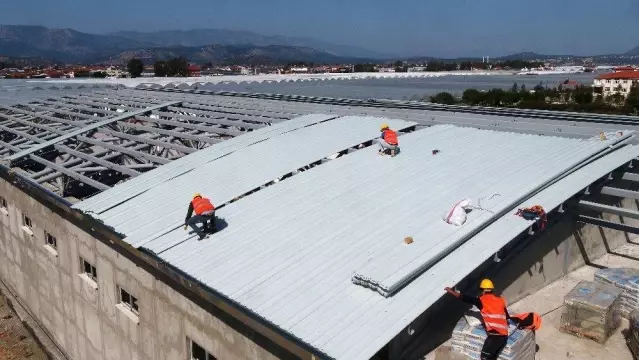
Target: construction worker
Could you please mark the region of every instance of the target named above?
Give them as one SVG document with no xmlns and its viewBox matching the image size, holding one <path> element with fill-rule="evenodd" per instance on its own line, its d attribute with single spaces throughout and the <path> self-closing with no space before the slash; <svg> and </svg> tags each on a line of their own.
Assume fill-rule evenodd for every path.
<svg viewBox="0 0 639 360">
<path fill-rule="evenodd" d="M 193 195 L 192 200 L 189 205 L 185 221 L 184 229 L 187 230 L 187 225 L 191 227 L 201 240 L 206 237 L 206 233 L 214 233 L 217 231 L 215 223 L 215 208 L 209 199 L 203 197 L 198 193 Z M 202 223 L 202 229 L 198 228 L 196 224 Z M 192 216 L 194 212 L 196 216 Z"/>
<path fill-rule="evenodd" d="M 381 155 L 385 154 L 387 150 L 390 151 L 390 156 L 395 156 L 399 151 L 398 141 L 398 137 L 396 132 L 390 129 L 388 124 L 385 123 L 381 125 L 381 136 L 377 140 L 380 146 L 379 154 Z"/>
<path fill-rule="evenodd" d="M 491 280 L 485 279 L 481 281 L 480 286 L 482 293 L 479 297 L 475 297 L 464 295 L 448 287 L 444 289 L 450 294 L 467 303 L 474 305 L 479 309 L 482 316 L 484 326 L 488 335 L 483 345 L 481 353 L 481 360 L 496 360 L 507 343 L 509 333 L 508 330 L 508 321 L 510 318 L 506 307 L 507 305 L 505 299 L 494 294 L 494 286 Z M 518 319 L 511 319 L 514 321 L 518 323 Z"/>
</svg>

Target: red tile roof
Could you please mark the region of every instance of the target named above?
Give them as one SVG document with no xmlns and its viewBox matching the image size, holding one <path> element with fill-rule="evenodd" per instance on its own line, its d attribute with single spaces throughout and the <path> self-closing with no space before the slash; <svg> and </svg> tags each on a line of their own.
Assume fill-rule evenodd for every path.
<svg viewBox="0 0 639 360">
<path fill-rule="evenodd" d="M 623 66 L 621 67 L 614 68 L 614 71 L 618 72 L 623 71 L 634 71 L 637 69 L 631 66 Z"/>
<path fill-rule="evenodd" d="M 618 80 L 639 80 L 639 71 L 620 71 L 618 72 L 602 74 L 598 76 L 597 75 L 597 79 L 602 80 L 609 80 L 613 79 Z"/>
</svg>

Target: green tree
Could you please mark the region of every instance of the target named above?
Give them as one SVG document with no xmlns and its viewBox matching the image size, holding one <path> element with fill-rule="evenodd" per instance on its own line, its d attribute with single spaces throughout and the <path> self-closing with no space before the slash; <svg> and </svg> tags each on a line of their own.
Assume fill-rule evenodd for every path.
<svg viewBox="0 0 639 360">
<path fill-rule="evenodd" d="M 483 103 L 485 98 L 484 94 L 476 89 L 468 89 L 463 92 L 462 97 L 462 102 L 468 105 L 474 106 L 479 105 Z"/>
<path fill-rule="evenodd" d="M 165 77 L 167 76 L 169 72 L 168 70 L 168 66 L 166 61 L 159 60 L 154 63 L 154 72 L 156 77 Z"/>
<path fill-rule="evenodd" d="M 591 104 L 593 101 L 593 96 L 592 89 L 591 87 L 583 86 L 577 86 L 573 92 L 573 96 L 575 103 L 582 105 L 585 104 Z"/>
<path fill-rule="evenodd" d="M 429 98 L 432 103 L 434 103 L 450 105 L 456 104 L 457 102 L 456 98 L 450 93 L 446 92 L 441 92 Z"/>
<path fill-rule="evenodd" d="M 127 65 L 127 69 L 130 74 L 132 78 L 140 77 L 142 73 L 144 70 L 144 66 L 143 62 L 139 59 L 135 58 L 133 58 L 128 61 Z"/>
<path fill-rule="evenodd" d="M 375 66 L 372 64 L 355 64 L 353 70 L 355 72 L 375 72 Z"/>
<path fill-rule="evenodd" d="M 518 86 L 517 82 L 515 82 L 512 87 L 511 90 L 511 92 L 518 92 Z"/>
<path fill-rule="evenodd" d="M 187 77 L 189 73 L 188 68 L 189 65 L 187 60 L 182 57 L 177 57 L 179 58 L 174 58 L 168 61 L 167 64 L 168 72 L 167 76 L 178 77 Z"/>
<path fill-rule="evenodd" d="M 627 98 L 626 97 L 625 106 L 628 112 L 634 114 L 639 114 L 639 82 L 635 82 L 631 88 Z"/>
</svg>

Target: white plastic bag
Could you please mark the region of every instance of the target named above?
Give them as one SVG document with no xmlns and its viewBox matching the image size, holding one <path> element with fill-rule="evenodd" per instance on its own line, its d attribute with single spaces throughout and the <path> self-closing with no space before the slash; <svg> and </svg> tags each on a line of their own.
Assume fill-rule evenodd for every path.
<svg viewBox="0 0 639 360">
<path fill-rule="evenodd" d="M 455 225 L 460 226 L 464 224 L 467 218 L 466 210 L 472 206 L 471 198 L 466 199 L 462 200 L 457 203 L 447 212 L 443 214 L 442 219 L 447 223 Z"/>
<path fill-rule="evenodd" d="M 476 327 L 481 325 L 482 323 L 482 317 L 479 309 L 475 306 L 474 305 L 471 309 L 466 312 L 464 316 L 467 322 L 470 326 Z"/>
</svg>

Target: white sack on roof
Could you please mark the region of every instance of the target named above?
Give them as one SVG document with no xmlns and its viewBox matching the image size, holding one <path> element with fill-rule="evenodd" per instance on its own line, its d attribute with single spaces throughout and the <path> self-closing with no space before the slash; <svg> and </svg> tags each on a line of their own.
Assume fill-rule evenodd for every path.
<svg viewBox="0 0 639 360">
<path fill-rule="evenodd" d="M 465 199 L 458 202 L 449 210 L 442 215 L 442 218 L 446 223 L 458 226 L 462 225 L 466 222 L 467 216 L 466 210 L 472 206 L 472 202 L 470 198 Z"/>
</svg>

